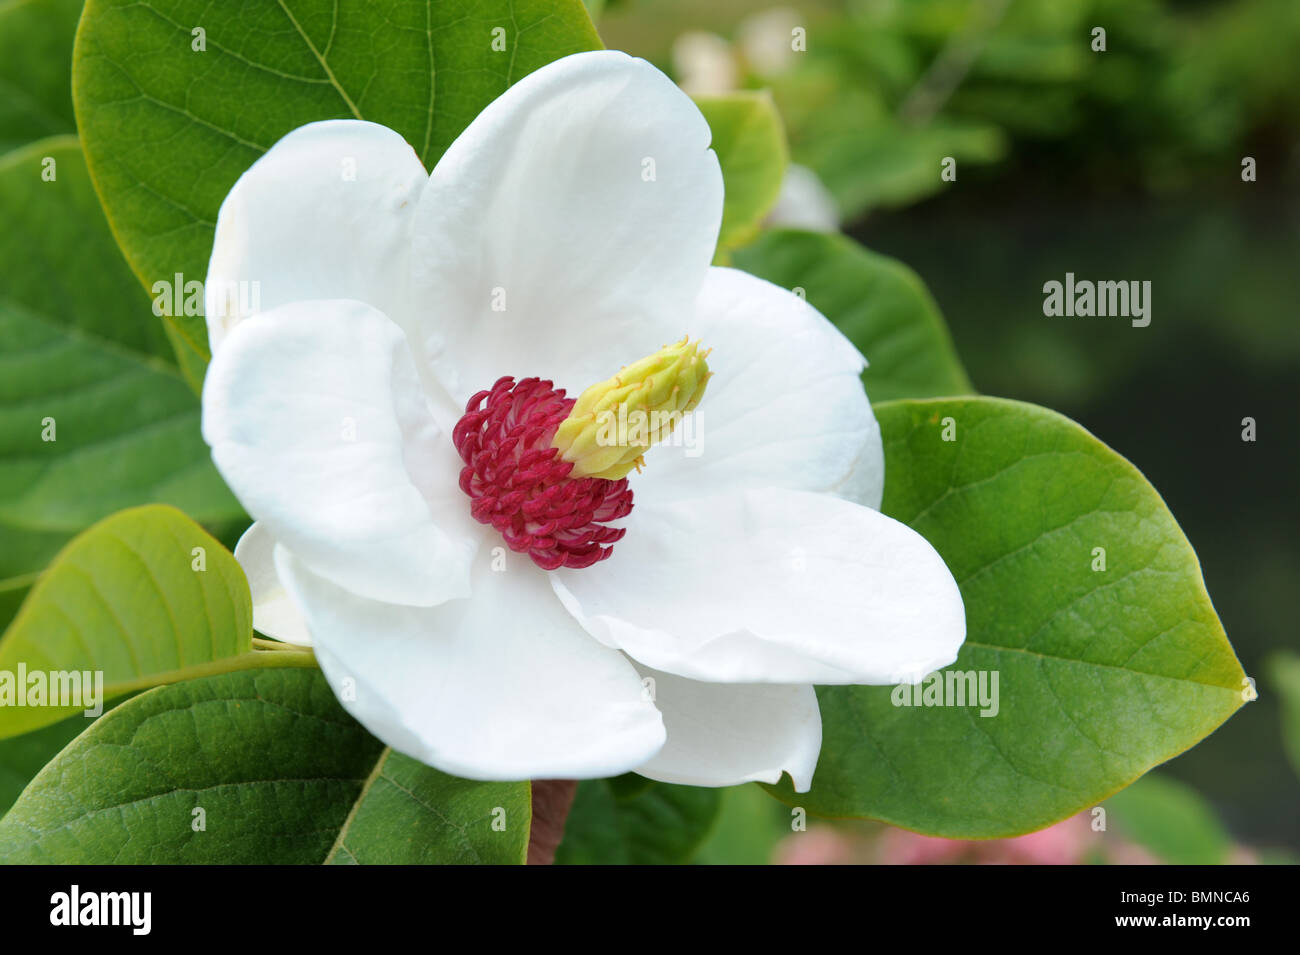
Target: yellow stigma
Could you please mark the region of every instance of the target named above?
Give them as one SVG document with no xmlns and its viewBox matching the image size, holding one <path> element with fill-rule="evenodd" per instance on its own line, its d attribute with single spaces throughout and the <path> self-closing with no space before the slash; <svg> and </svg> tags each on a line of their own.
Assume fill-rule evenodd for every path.
<svg viewBox="0 0 1300 955">
<path fill-rule="evenodd" d="M 570 478 L 594 477 L 616 481 L 644 463 L 643 451 L 670 434 L 683 415 L 698 406 L 711 376 L 706 361 L 709 352 L 684 338 L 624 368 L 612 378 L 587 388 L 578 398 L 568 417 L 559 426 L 551 444 L 559 450 L 561 459 L 574 463 Z"/>
</svg>

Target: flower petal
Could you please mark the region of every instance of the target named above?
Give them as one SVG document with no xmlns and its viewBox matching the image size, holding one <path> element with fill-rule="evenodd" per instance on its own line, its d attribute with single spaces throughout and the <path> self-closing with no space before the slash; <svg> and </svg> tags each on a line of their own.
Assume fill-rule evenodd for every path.
<svg viewBox="0 0 1300 955">
<path fill-rule="evenodd" d="M 291 554 L 276 552 L 281 575 L 308 616 L 318 660 L 345 708 L 382 741 L 406 754 L 453 775 L 486 780 L 604 777 L 628 771 L 645 762 L 664 744 L 663 722 L 630 662 L 582 632 L 550 593 L 544 574 L 518 555 L 500 572 L 487 569 L 485 557 L 476 566 L 473 596 L 428 609 L 374 603 L 343 591 L 306 570 Z"/>
<path fill-rule="evenodd" d="M 877 423 L 874 438 L 868 440 L 847 476 L 828 490 L 832 493 L 844 499 L 879 511 L 882 505 L 885 474 L 885 465 L 883 453 L 883 443 Z"/>
<path fill-rule="evenodd" d="M 564 604 L 593 636 L 648 666 L 697 680 L 738 683 L 889 684 L 916 680 L 954 660 L 966 633 L 962 599 L 949 570 L 928 542 L 905 525 L 872 510 L 829 495 L 765 488 L 715 497 L 637 505 L 628 519 L 628 532 L 611 559 L 582 570 L 553 572 L 551 582 Z"/>
<path fill-rule="evenodd" d="M 691 333 L 711 349 L 708 361 L 713 375 L 693 421 L 684 421 L 666 442 L 647 453 L 647 468 L 635 483 L 638 503 L 725 493 L 747 487 L 778 487 L 814 491 L 833 490 L 857 468 L 883 476 L 883 451 L 879 429 L 859 378 L 866 362 L 853 345 L 824 317 L 795 294 L 741 271 L 713 267 L 696 303 Z"/>
<path fill-rule="evenodd" d="M 304 617 L 280 581 L 274 562 L 275 540 L 261 523 L 255 522 L 245 532 L 236 544 L 234 555 L 246 575 L 249 584 L 253 606 L 253 629 L 277 640 L 303 646 L 310 646 L 311 640 Z"/>
<path fill-rule="evenodd" d="M 640 774 L 662 782 L 702 786 L 728 786 L 754 781 L 777 783 L 783 772 L 789 772 L 798 793 L 809 789 L 823 739 L 816 693 L 811 685 L 705 683 L 638 666 L 641 677 L 653 679 L 654 700 L 663 717 L 668 736 L 664 748 L 636 771 Z"/>
<path fill-rule="evenodd" d="M 379 312 L 357 301 L 299 302 L 258 315 L 234 328 L 209 368 L 203 393 L 203 433 L 218 469 L 251 515 L 315 572 L 362 595 L 391 602 L 430 605 L 468 593 L 468 573 L 479 535 L 457 484 L 459 460 L 449 439 L 438 431 L 418 382 L 402 331 Z"/>
<path fill-rule="evenodd" d="M 283 137 L 240 177 L 220 208 L 204 292 L 211 348 L 215 354 L 231 327 L 253 313 L 300 300 L 341 298 L 362 300 L 397 318 L 404 314 L 409 270 L 410 233 L 418 198 L 428 177 L 416 153 L 395 131 L 370 122 L 333 120 L 304 125 Z"/>
<path fill-rule="evenodd" d="M 435 168 L 419 205 L 413 262 L 413 294 L 425 317 L 414 345 L 458 402 L 506 374 L 547 378 L 574 394 L 683 334 L 691 303 L 704 279 L 715 248 L 722 208 L 722 178 L 707 122 L 692 101 L 651 64 L 610 50 L 564 57 L 526 76 L 489 105 L 452 144 Z"/>
</svg>

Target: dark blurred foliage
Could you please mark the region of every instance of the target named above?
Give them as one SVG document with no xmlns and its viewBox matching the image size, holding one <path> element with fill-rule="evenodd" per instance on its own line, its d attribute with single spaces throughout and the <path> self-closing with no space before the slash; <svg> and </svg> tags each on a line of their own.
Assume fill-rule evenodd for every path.
<svg viewBox="0 0 1300 955">
<path fill-rule="evenodd" d="M 611 46 L 631 50 L 673 68 L 672 43 L 683 31 L 711 31 L 734 43 L 738 85 L 771 87 L 783 112 L 795 161 L 812 167 L 833 191 L 848 221 L 874 206 L 904 206 L 948 186 L 935 173 L 943 156 L 953 156 L 967 175 L 983 165 L 993 179 L 1046 177 L 1048 190 L 1085 185 L 1094 192 L 1167 194 L 1197 187 L 1205 173 L 1248 155 L 1279 159 L 1273 170 L 1295 181 L 1296 116 L 1300 111 L 1300 4 L 1292 0 L 860 0 L 773 4 L 723 0 L 704 6 L 684 0 L 624 0 L 602 18 L 601 31 Z M 806 50 L 780 60 L 752 55 L 754 35 L 785 22 L 771 10 L 789 10 L 789 20 L 806 30 Z M 1106 51 L 1094 52 L 1092 31 L 1105 29 Z"/>
<path fill-rule="evenodd" d="M 902 124 L 920 126 L 940 120 L 985 125 L 1001 131 L 1014 146 L 996 175 L 1050 164 L 1060 173 L 1053 182 L 1083 182 L 1104 193 L 1133 189 L 1161 193 L 1191 186 L 1198 174 L 1242 155 L 1241 148 L 1257 144 L 1271 151 L 1296 131 L 1292 120 L 1300 106 L 1300 5 L 1290 0 L 1242 0 L 1232 3 L 1171 4 L 1150 0 L 865 0 L 847 6 L 849 29 L 835 31 L 827 55 L 858 66 L 838 70 L 840 78 L 859 76 L 894 106 Z M 1105 28 L 1105 53 L 1093 50 L 1093 29 Z"/>
<path fill-rule="evenodd" d="M 943 155 L 982 164 L 1001 159 L 991 175 L 1031 179 L 1051 169 L 1049 190 L 1073 183 L 1102 194 L 1139 192 L 1163 194 L 1194 187 L 1202 173 L 1249 155 L 1289 158 L 1300 110 L 1300 5 L 1292 0 L 1242 0 L 1232 3 L 1174 4 L 1140 0 L 858 0 L 817 27 L 813 20 L 807 65 L 773 81 L 787 118 L 795 157 L 821 172 L 850 218 L 874 204 L 901 205 L 941 188 L 933 172 Z M 886 120 L 862 124 L 866 97 Z M 1106 52 L 1093 51 L 1093 29 L 1105 29 Z M 876 186 L 859 180 L 854 171 L 878 177 Z"/>
</svg>

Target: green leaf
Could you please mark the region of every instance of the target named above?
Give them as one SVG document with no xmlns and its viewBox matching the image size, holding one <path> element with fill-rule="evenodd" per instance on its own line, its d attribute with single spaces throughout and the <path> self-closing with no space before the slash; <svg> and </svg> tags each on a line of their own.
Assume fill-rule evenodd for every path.
<svg viewBox="0 0 1300 955">
<path fill-rule="evenodd" d="M 0 740 L 0 818 L 4 815 L 35 775 L 59 753 L 70 742 L 89 727 L 96 718 L 78 713 L 61 721 L 19 736 Z M 105 713 L 130 697 L 126 696 L 104 704 Z"/>
<path fill-rule="evenodd" d="M 771 799 L 758 784 L 751 783 L 720 790 L 721 804 L 717 822 L 706 841 L 701 845 L 695 857 L 696 862 L 707 865 L 764 865 L 772 863 L 778 844 L 792 832 L 792 810 Z"/>
<path fill-rule="evenodd" d="M 174 367 L 165 331 L 118 252 L 94 193 L 75 137 L 56 137 L 15 150 L 0 159 L 0 258 L 7 263 L 0 312 L 0 627 L 7 623 L 34 576 L 75 533 L 118 509 L 155 501 L 174 503 L 208 524 L 243 520 L 243 511 L 217 474 L 199 432 L 199 401 Z"/>
<path fill-rule="evenodd" d="M 1167 776 L 1148 774 L 1129 787 L 1115 794 L 1106 801 L 1107 831 L 1125 837 L 1151 852 L 1162 863 L 1181 865 L 1217 865 L 1227 863 L 1233 842 L 1207 802 L 1190 787 Z"/>
<path fill-rule="evenodd" d="M 199 431 L 199 407 L 188 387 L 174 370 L 57 322 L 54 318 L 0 302 L 0 341 L 3 345 L 0 384 L 0 524 L 37 535 L 66 536 L 121 508 L 152 501 L 174 504 L 202 521 L 230 521 L 242 512 L 213 467 Z"/>
<path fill-rule="evenodd" d="M 531 825 L 531 800 L 529 783 L 483 783 L 449 776 L 390 749 L 383 750 L 325 860 L 330 864 L 522 863 L 525 859 Z"/>
<path fill-rule="evenodd" d="M 269 669 L 223 674 L 151 690 L 109 712 L 42 770 L 0 823 L 0 863 L 136 863 L 305 864 L 325 862 L 523 862 L 531 818 L 528 783 L 476 783 L 449 777 L 389 752 L 341 709 L 319 670 Z"/>
<path fill-rule="evenodd" d="M 332 118 L 362 118 L 393 128 L 412 144 L 429 170 L 467 123 L 511 84 L 544 64 L 570 53 L 599 48 L 600 42 L 580 0 L 475 0 L 463 3 L 412 3 L 407 0 L 235 0 L 217 5 L 204 0 L 88 0 L 77 36 L 72 84 L 78 122 L 94 182 L 127 259 L 146 289 L 179 273 L 187 282 L 205 277 L 218 208 L 236 179 L 282 136 L 305 123 Z M 179 320 L 188 342 L 201 356 L 208 354 L 202 318 L 191 316 Z M 494 49 L 494 30 L 500 28 L 505 49 Z"/>
<path fill-rule="evenodd" d="M 237 520 L 242 510 L 214 469 L 199 431 L 199 405 L 180 375 L 159 360 L 135 353 L 47 316 L 0 301 L 0 507 L 0 596 L 20 590 L 76 532 L 115 510 L 152 501 L 170 503 L 209 523 Z"/>
<path fill-rule="evenodd" d="M 766 231 L 755 243 L 734 253 L 736 266 L 783 287 L 803 289 L 806 299 L 850 338 L 871 363 L 862 376 L 869 395 L 876 401 L 964 394 L 973 390 L 954 349 L 949 332 L 937 306 L 919 277 L 903 263 L 868 251 L 843 235 L 781 229 Z"/>
<path fill-rule="evenodd" d="M 631 784 L 626 776 L 610 780 L 587 780 L 580 783 L 555 857 L 556 864 L 680 864 L 688 861 L 708 836 L 718 815 L 721 799 L 720 790 L 651 782 L 644 786 Z"/>
<path fill-rule="evenodd" d="M 15 705 L 25 688 L 17 683 L 20 665 L 29 673 L 97 671 L 102 674 L 104 699 L 111 699 L 134 690 L 230 668 L 289 664 L 285 657 L 302 658 L 304 665 L 313 661 L 310 653 L 252 652 L 251 600 L 247 583 L 234 557 L 200 527 L 171 507 L 153 505 L 125 511 L 101 521 L 69 543 L 35 584 L 0 642 L 0 709 L 0 739 L 41 727 L 87 708 L 83 705 Z M 5 703 L 5 681 L 14 698 Z"/>
<path fill-rule="evenodd" d="M 1245 677 L 1205 591 L 1196 556 L 1158 494 L 1134 467 L 1068 418 L 1032 405 L 986 398 L 891 402 L 876 407 L 886 450 L 884 512 L 912 526 L 938 549 L 960 586 L 966 610 L 968 636 L 953 670 L 998 675 L 997 715 L 981 716 L 980 706 L 894 706 L 891 687 L 818 687 L 825 738 L 811 793 L 795 795 L 786 785 L 774 790 L 785 801 L 823 815 L 872 817 L 924 833 L 953 837 L 1010 836 L 1036 830 L 1096 804 L 1210 733 L 1244 703 Z"/>
<path fill-rule="evenodd" d="M 39 575 L 35 572 L 17 572 L 6 575 L 5 568 L 21 566 L 32 560 L 31 554 L 41 552 L 40 542 L 24 540 L 21 533 L 0 526 L 0 553 L 5 555 L 0 561 L 0 627 L 6 626 L 13 617 Z M 16 549 L 25 545 L 28 549 L 25 554 L 17 554 Z M 51 555 L 57 548 L 56 544 L 50 550 Z"/>
<path fill-rule="evenodd" d="M 628 772 L 616 777 L 612 777 L 605 780 L 616 799 L 623 800 L 634 798 L 654 786 L 655 781 L 633 772 Z"/>
<path fill-rule="evenodd" d="M 31 780 L 53 757 L 90 724 L 87 718 L 79 714 L 30 733 L 9 739 L 0 740 L 0 819 L 4 815 Z"/>
<path fill-rule="evenodd" d="M 1282 715 L 1282 737 L 1291 765 L 1296 774 L 1300 776 L 1300 656 L 1290 651 L 1281 651 L 1274 654 L 1268 661 L 1269 684 L 1280 700 Z"/>
<path fill-rule="evenodd" d="M 150 298 L 143 293 L 118 250 L 93 189 L 76 136 L 59 136 L 31 143 L 0 158 L 0 206 L 6 226 L 0 233 L 0 253 L 6 266 L 3 298 L 50 318 L 66 328 L 157 365 L 172 365 L 172 351 L 162 322 L 152 312 Z"/>
<path fill-rule="evenodd" d="M 0 154 L 34 140 L 76 132 L 69 81 L 73 42 L 77 21 L 82 9 L 82 0 L 0 0 Z"/>
<path fill-rule="evenodd" d="M 712 97 L 700 97 L 695 100 L 712 129 L 712 146 L 719 159 L 725 186 L 725 202 L 718 244 L 719 251 L 725 251 L 751 240 L 778 197 L 788 160 L 788 153 L 780 117 L 770 95 L 762 92 L 747 91 Z"/>
<path fill-rule="evenodd" d="M 172 355 L 165 339 L 171 338 L 183 371 L 196 392 L 200 389 L 205 359 L 185 341 L 171 318 L 165 318 L 166 336 L 157 319 L 144 310 L 144 299 L 111 234 L 89 180 L 77 138 L 70 83 L 74 39 L 83 5 L 81 0 L 0 0 L 0 91 L 0 152 L 38 141 L 28 155 L 40 158 L 41 167 L 6 173 L 0 200 L 0 214 L 11 226 L 0 238 L 0 249 L 9 265 L 9 281 L 3 297 L 79 323 L 95 325 L 101 333 L 162 357 Z M 30 168 L 30 160 L 4 156 Z M 80 281 L 66 281 L 75 272 Z"/>
</svg>

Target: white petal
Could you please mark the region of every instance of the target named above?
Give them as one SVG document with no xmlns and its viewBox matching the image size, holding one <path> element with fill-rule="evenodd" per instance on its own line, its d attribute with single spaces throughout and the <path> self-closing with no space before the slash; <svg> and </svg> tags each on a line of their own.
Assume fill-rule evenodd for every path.
<svg viewBox="0 0 1300 955">
<path fill-rule="evenodd" d="M 272 535 L 314 571 L 362 595 L 391 602 L 430 605 L 468 593 L 468 574 L 478 535 L 457 482 L 459 460 L 449 439 L 438 431 L 418 382 L 402 331 L 380 313 L 359 302 L 325 301 L 292 304 L 251 318 L 233 329 L 209 368 L 203 393 L 203 433 L 217 466 L 243 505 Z"/>
<path fill-rule="evenodd" d="M 205 306 L 212 350 L 215 354 L 230 328 L 248 315 L 299 300 L 342 298 L 362 300 L 397 318 L 405 312 L 411 225 L 427 175 L 414 150 L 393 130 L 368 122 L 333 120 L 308 124 L 286 135 L 252 165 L 236 183 L 220 208 L 205 290 Z"/>
<path fill-rule="evenodd" d="M 691 334 L 712 350 L 707 361 L 713 374 L 693 421 L 684 421 L 663 446 L 657 446 L 646 455 L 647 467 L 633 485 L 639 503 L 723 493 L 747 487 L 779 487 L 815 491 L 833 490 L 848 478 L 855 467 L 883 475 L 883 451 L 879 430 L 859 377 L 866 363 L 858 351 L 829 321 L 795 294 L 741 271 L 713 267 L 697 301 Z"/>
<path fill-rule="evenodd" d="M 561 600 L 594 636 L 648 666 L 697 680 L 740 683 L 889 684 L 915 680 L 954 661 L 965 634 L 964 607 L 955 581 L 934 548 L 910 528 L 875 511 L 832 496 L 776 488 L 635 507 L 628 519 L 628 532 L 610 559 L 583 570 L 554 572 L 550 578 Z"/>
<path fill-rule="evenodd" d="M 663 716 L 668 738 L 664 748 L 636 772 L 662 782 L 702 786 L 728 786 L 754 781 L 777 783 L 784 771 L 790 774 L 798 793 L 809 789 L 821 746 L 822 734 L 818 703 L 812 685 L 704 683 L 637 666 L 642 676 L 652 678 L 655 702 Z"/>
<path fill-rule="evenodd" d="M 473 779 L 594 778 L 626 772 L 647 761 L 665 742 L 662 720 L 634 668 L 621 654 L 601 646 L 574 623 L 548 589 L 544 574 L 523 557 L 510 555 L 504 572 L 488 570 L 486 557 L 477 564 L 473 596 L 430 608 L 401 607 L 364 600 L 330 585 L 283 551 L 276 553 L 281 575 L 308 616 L 318 661 L 346 709 L 387 745 L 446 772 Z"/>
<path fill-rule="evenodd" d="M 873 417 L 874 434 L 869 438 L 847 476 L 830 488 L 830 492 L 846 500 L 877 510 L 881 509 L 885 477 L 885 464 L 883 452 L 883 443 L 878 424 Z"/>
<path fill-rule="evenodd" d="M 285 589 L 276 570 L 273 557 L 276 543 L 263 524 L 255 522 L 245 532 L 236 544 L 234 555 L 246 575 L 250 588 L 253 607 L 253 626 L 255 630 L 280 641 L 309 647 L 311 640 L 304 617 Z"/>
<path fill-rule="evenodd" d="M 504 375 L 545 377 L 574 394 L 683 334 L 714 251 L 722 208 L 722 179 L 709 128 L 695 104 L 653 65 L 614 51 L 597 51 L 564 57 L 526 76 L 486 108 L 455 141 L 435 167 L 419 206 L 413 262 L 413 296 L 425 320 L 415 340 L 417 356 L 426 356 L 453 397 L 460 402 Z"/>
</svg>

